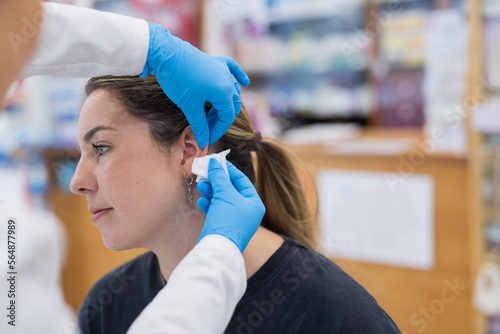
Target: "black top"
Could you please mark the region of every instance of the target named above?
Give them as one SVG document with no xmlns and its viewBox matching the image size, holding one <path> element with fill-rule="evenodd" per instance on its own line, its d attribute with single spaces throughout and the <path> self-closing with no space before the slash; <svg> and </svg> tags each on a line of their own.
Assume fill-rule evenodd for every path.
<svg viewBox="0 0 500 334">
<path fill-rule="evenodd" d="M 382 333 L 387 334 L 400 332 L 392 320 L 369 293 L 331 260 L 289 238 L 285 238 L 285 242 L 249 280 L 246 292 L 240 301 L 226 330 L 225 334 L 290 333 Z M 115 269 L 100 279 L 90 291 L 80 309 L 78 317 L 80 328 L 83 334 L 125 334 L 136 317 L 155 296 L 163 285 L 157 258 L 152 252 L 148 252 Z"/>
</svg>

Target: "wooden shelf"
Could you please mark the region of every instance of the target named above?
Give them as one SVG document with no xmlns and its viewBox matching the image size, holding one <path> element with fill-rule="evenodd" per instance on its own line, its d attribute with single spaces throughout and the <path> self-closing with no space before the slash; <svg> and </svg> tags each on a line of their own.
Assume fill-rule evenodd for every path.
<svg viewBox="0 0 500 334">
<path fill-rule="evenodd" d="M 425 157 L 425 161 L 414 169 L 413 174 L 426 174 L 433 178 L 435 186 L 434 214 L 435 236 L 435 267 L 429 271 L 424 271 L 385 265 L 334 258 L 331 259 L 339 265 L 369 291 L 394 320 L 403 333 L 424 333 L 424 318 L 419 313 L 422 308 L 434 309 L 448 285 L 457 282 L 460 288 L 452 302 L 444 304 L 445 310 L 436 314 L 429 313 L 433 320 L 425 322 L 425 333 L 444 333 L 463 334 L 480 333 L 473 330 L 476 321 L 471 303 L 474 283 L 474 267 L 470 261 L 470 255 L 475 244 L 470 232 L 469 210 L 468 206 L 469 196 L 466 190 L 469 159 L 463 156 L 457 156 L 452 152 L 436 152 Z M 357 140 L 373 139 L 382 140 L 406 140 L 415 143 L 415 147 L 406 153 L 377 155 L 337 154 L 331 151 L 327 145 L 292 146 L 292 150 L 306 166 L 314 178 L 321 169 L 332 169 L 377 172 L 389 172 L 398 173 L 401 162 L 400 157 L 407 158 L 414 152 L 420 150 L 419 145 L 426 138 L 422 131 L 407 129 L 389 130 L 371 129 L 364 132 Z"/>
<path fill-rule="evenodd" d="M 481 180 L 482 168 L 479 154 L 483 140 L 481 135 L 472 129 L 470 116 L 473 106 L 471 106 L 467 113 L 467 125 L 468 149 L 470 158 L 467 171 L 468 207 L 469 228 L 468 233 L 471 238 L 471 244 L 469 256 L 471 281 L 474 282 L 485 257 L 486 246 L 485 239 L 485 232 L 483 224 L 481 192 Z M 468 6 L 469 38 L 469 68 L 467 97 L 474 97 L 474 104 L 481 102 L 482 96 L 477 96 L 476 92 L 482 86 L 481 79 L 483 76 L 483 48 L 482 41 L 483 37 L 481 10 L 482 0 L 470 0 L 467 4 Z M 471 333 L 487 333 L 487 326 L 486 317 L 480 312 L 473 308 L 472 313 L 473 327 Z"/>
</svg>

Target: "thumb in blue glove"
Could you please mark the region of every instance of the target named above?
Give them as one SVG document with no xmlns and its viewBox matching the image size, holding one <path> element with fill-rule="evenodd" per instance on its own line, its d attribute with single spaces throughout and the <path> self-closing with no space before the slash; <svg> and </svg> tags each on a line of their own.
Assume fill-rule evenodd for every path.
<svg viewBox="0 0 500 334">
<path fill-rule="evenodd" d="M 228 238 L 235 243 L 242 253 L 250 240 L 258 229 L 265 212 L 265 208 L 253 185 L 249 179 L 231 163 L 227 162 L 229 178 L 220 164 L 214 159 L 210 159 L 208 172 L 209 182 L 201 182 L 197 184 L 197 189 L 203 197 L 198 199 L 197 205 L 206 216 L 205 223 L 200 236 L 198 242 L 205 236 L 211 234 L 216 234 L 224 236 Z"/>
<path fill-rule="evenodd" d="M 228 57 L 212 57 L 202 52 L 188 43 L 174 36 L 160 25 L 149 22 L 150 40 L 147 60 L 143 71 L 140 76 L 144 77 L 150 74 L 156 75 L 158 82 L 167 96 L 183 111 L 192 129 L 200 148 L 205 148 L 207 144 L 213 144 L 229 129 L 241 108 L 241 101 L 239 95 L 241 91 L 238 82 L 247 87 L 250 82 L 248 77 L 240 66 L 232 59 Z M 209 128 L 204 108 L 205 102 L 210 102 L 217 113 L 217 117 Z"/>
</svg>

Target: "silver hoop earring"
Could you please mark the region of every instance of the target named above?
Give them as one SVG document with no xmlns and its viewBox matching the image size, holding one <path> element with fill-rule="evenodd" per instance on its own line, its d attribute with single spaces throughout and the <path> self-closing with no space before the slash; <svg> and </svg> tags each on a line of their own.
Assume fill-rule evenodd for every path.
<svg viewBox="0 0 500 334">
<path fill-rule="evenodd" d="M 184 177 L 184 181 L 186 185 L 188 188 L 188 192 L 187 199 L 189 206 L 193 207 L 193 197 L 191 193 L 191 186 L 193 182 L 193 176 L 191 176 L 189 183 L 187 180 L 187 173 Z"/>
</svg>

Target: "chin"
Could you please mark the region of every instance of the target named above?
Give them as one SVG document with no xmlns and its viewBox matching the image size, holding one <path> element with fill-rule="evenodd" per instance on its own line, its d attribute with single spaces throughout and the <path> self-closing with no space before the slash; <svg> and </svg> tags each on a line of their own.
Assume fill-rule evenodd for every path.
<svg viewBox="0 0 500 334">
<path fill-rule="evenodd" d="M 122 251 L 129 250 L 135 247 L 124 247 L 115 245 L 111 245 L 105 242 L 104 243 L 105 245 L 109 250 L 114 251 Z"/>
<path fill-rule="evenodd" d="M 130 240 L 126 240 L 126 238 L 121 238 L 114 236 L 110 237 L 109 235 L 105 235 L 105 233 L 101 231 L 101 235 L 104 245 L 109 249 L 113 251 L 122 251 L 137 248 L 139 248 L 136 244 Z"/>
</svg>

